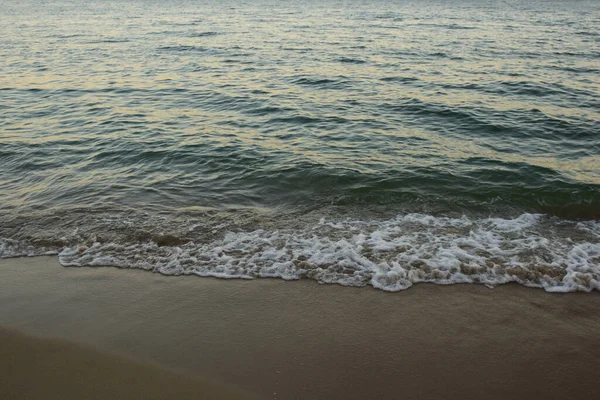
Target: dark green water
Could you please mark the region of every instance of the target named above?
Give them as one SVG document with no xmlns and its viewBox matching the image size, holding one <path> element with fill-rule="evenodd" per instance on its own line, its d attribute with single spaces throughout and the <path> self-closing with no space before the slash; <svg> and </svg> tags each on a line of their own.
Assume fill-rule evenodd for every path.
<svg viewBox="0 0 600 400">
<path fill-rule="evenodd" d="M 0 10 L 0 255 L 5 257 L 58 251 L 63 265 L 110 265 L 141 268 L 163 273 L 239 277 L 277 276 L 400 290 L 416 282 L 479 282 L 492 285 L 510 281 L 562 291 L 600 289 L 600 6 L 599 2 L 515 1 L 455 1 L 227 2 L 100 1 L 96 2 L 10 2 Z"/>
</svg>

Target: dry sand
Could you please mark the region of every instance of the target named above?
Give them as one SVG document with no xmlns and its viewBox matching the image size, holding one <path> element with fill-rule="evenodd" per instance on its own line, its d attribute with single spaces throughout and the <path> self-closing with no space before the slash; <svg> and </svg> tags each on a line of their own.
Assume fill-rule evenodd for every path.
<svg viewBox="0 0 600 400">
<path fill-rule="evenodd" d="M 223 386 L 245 397 L 271 399 L 556 399 L 596 397 L 600 370 L 600 293 L 551 294 L 511 284 L 491 290 L 477 285 L 436 286 L 423 284 L 399 293 L 387 293 L 368 288 L 348 288 L 305 281 L 259 280 L 249 281 L 183 277 L 166 277 L 141 271 L 106 268 L 62 268 L 53 257 L 0 260 L 0 325 L 30 335 L 59 338 L 61 342 L 33 339 L 10 332 L 1 345 L 3 371 L 8 371 L 0 391 L 12 386 L 14 398 L 31 398 L 24 389 L 19 397 L 19 381 L 37 385 L 51 378 L 63 382 L 73 379 L 103 398 L 130 398 L 123 384 L 104 396 L 93 376 L 101 369 L 108 373 L 110 363 L 123 370 L 135 369 L 137 378 L 153 383 L 159 367 L 170 371 L 163 380 L 186 392 Z M 48 369 L 66 369 L 64 359 L 76 359 L 81 374 L 48 374 Z M 39 368 L 37 355 L 51 353 L 56 345 L 61 356 L 44 358 L 47 368 Z M 99 372 L 101 381 L 111 379 Z"/>
</svg>

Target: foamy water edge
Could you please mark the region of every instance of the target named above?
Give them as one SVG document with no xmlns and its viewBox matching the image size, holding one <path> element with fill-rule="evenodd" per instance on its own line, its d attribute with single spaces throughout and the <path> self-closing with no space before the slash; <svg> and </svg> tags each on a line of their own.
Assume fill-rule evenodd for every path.
<svg viewBox="0 0 600 400">
<path fill-rule="evenodd" d="M 228 232 L 207 243 L 188 242 L 182 245 L 160 246 L 152 241 L 132 243 L 91 242 L 58 249 L 38 248 L 12 239 L 0 239 L 0 254 L 1 258 L 57 254 L 61 265 L 71 267 L 109 266 L 138 269 L 169 275 L 193 275 L 210 277 L 251 279 L 265 277 L 289 280 L 312 279 L 319 282 L 361 287 L 369 285 L 382 290 L 394 292 L 404 290 L 417 283 L 425 282 L 438 284 L 477 283 L 492 287 L 503 283 L 515 282 L 525 286 L 542 288 L 549 292 L 600 291 L 600 221 L 566 221 L 539 214 L 523 214 L 515 218 L 451 218 L 412 213 L 385 220 L 329 220 L 323 217 L 318 223 L 294 230 L 264 230 Z"/>
</svg>

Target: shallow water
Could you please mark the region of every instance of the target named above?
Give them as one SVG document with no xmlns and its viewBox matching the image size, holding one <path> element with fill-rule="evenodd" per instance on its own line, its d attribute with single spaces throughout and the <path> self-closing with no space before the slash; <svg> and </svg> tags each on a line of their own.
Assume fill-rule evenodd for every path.
<svg viewBox="0 0 600 400">
<path fill-rule="evenodd" d="M 245 277 L 278 276 L 400 290 L 420 281 L 501 283 L 512 280 L 553 290 L 600 289 L 600 139 L 600 5 L 596 2 L 511 1 L 485 2 L 458 0 L 389 3 L 377 1 L 321 2 L 151 2 L 13 2 L 1 8 L 0 85 L 0 252 L 2 257 L 60 251 L 63 265 L 104 264 L 147 269 L 163 273 Z"/>
</svg>

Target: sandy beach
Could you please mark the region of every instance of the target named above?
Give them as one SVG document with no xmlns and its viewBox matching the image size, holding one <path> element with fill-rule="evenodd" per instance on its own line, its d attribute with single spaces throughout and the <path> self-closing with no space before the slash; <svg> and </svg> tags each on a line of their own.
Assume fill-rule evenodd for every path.
<svg viewBox="0 0 600 400">
<path fill-rule="evenodd" d="M 54 339 L 41 339 L 21 334 L 15 331 L 0 329 L 0 358 L 3 362 L 0 366 L 0 386 L 2 390 L 2 398 L 7 400 L 20 399 L 180 399 L 237 399 L 241 398 L 223 388 L 146 364 L 137 363 L 121 357 L 97 351 L 90 347 Z"/>
<path fill-rule="evenodd" d="M 434 399 L 553 399 L 595 397 L 600 365 L 600 293 L 551 294 L 511 284 L 492 289 L 476 285 L 435 286 L 423 284 L 395 294 L 367 288 L 350 288 L 307 281 L 257 280 L 250 281 L 184 277 L 166 277 L 141 271 L 106 268 L 63 268 L 54 257 L 0 259 L 0 339 L 1 368 L 0 391 L 12 399 L 83 398 L 235 398 L 282 399 L 358 399 L 373 398 Z"/>
</svg>

